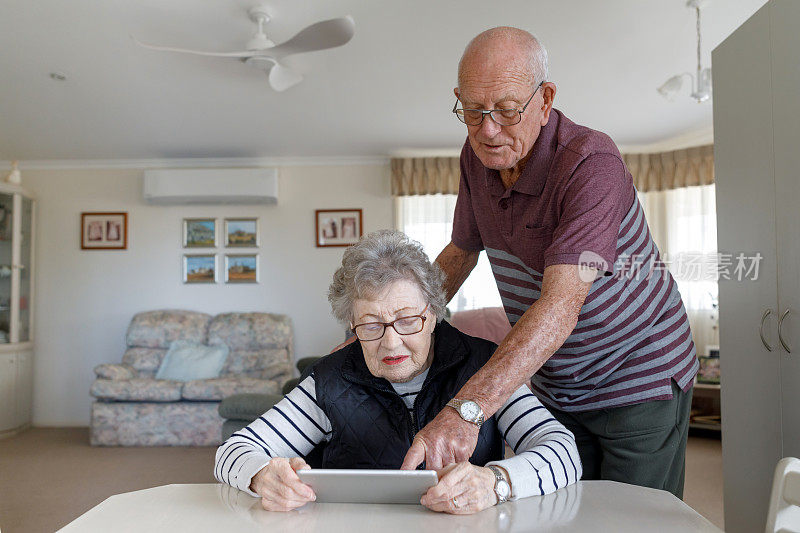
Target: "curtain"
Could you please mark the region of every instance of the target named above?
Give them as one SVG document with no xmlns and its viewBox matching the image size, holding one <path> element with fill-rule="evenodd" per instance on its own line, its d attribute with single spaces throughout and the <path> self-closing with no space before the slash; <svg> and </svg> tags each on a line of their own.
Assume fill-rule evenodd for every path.
<svg viewBox="0 0 800 533">
<path fill-rule="evenodd" d="M 454 195 L 458 193 L 460 174 L 459 157 L 432 157 L 430 158 L 396 158 L 391 160 L 391 175 L 392 195 L 399 196 L 430 195 L 437 194 Z"/>
<path fill-rule="evenodd" d="M 717 280 L 717 261 L 715 188 L 713 184 L 660 191 L 640 192 L 639 197 L 645 212 L 652 236 L 660 251 L 663 259 L 676 281 L 688 314 L 694 340 L 699 354 L 708 354 L 708 346 L 718 345 Z"/>
<path fill-rule="evenodd" d="M 702 146 L 660 153 L 628 154 L 622 154 L 623 159 L 633 177 L 636 188 L 639 192 L 662 191 L 684 187 L 713 184 L 714 177 L 713 145 Z"/>
<path fill-rule="evenodd" d="M 714 177 L 713 144 L 685 149 L 656 153 L 622 154 L 622 158 L 633 176 L 635 185 L 640 192 L 661 191 L 684 187 L 713 184 Z M 391 160 L 391 175 L 392 195 L 397 196 L 406 196 L 440 194 L 457 194 L 460 174 L 459 157 L 430 157 L 428 158 L 395 158 Z"/>
<path fill-rule="evenodd" d="M 434 260 L 451 239 L 453 216 L 457 194 L 437 194 L 433 195 L 399 196 L 395 198 L 395 227 L 404 232 L 412 239 L 420 242 L 430 259 Z M 485 252 L 481 252 L 477 265 L 448 306 L 451 312 L 488 307 L 502 306 L 502 303 L 493 276 L 489 262 Z"/>
</svg>

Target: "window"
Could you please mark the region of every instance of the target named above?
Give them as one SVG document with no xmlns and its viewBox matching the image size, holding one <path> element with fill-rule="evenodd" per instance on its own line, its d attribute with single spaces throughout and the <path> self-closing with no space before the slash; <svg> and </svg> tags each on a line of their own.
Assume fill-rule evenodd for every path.
<svg viewBox="0 0 800 533">
<path fill-rule="evenodd" d="M 716 309 L 718 293 L 717 274 L 718 270 L 716 232 L 715 185 L 684 187 L 663 191 L 653 191 L 639 194 L 653 238 L 660 250 L 662 257 L 676 281 L 689 317 L 695 343 L 699 354 L 707 354 L 707 345 L 718 345 L 719 341 L 717 324 L 718 314 Z"/>
<path fill-rule="evenodd" d="M 404 232 L 412 239 L 420 242 L 431 260 L 434 260 L 451 239 L 453 216 L 457 195 L 437 195 L 403 196 L 395 198 L 395 216 L 396 228 Z M 484 307 L 498 307 L 502 304 L 486 253 L 482 251 L 477 265 L 448 306 L 451 312 Z"/>
</svg>

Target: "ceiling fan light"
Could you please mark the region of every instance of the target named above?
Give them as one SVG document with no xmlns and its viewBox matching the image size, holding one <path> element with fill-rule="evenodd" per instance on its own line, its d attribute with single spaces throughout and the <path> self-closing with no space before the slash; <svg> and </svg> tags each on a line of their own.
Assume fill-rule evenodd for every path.
<svg viewBox="0 0 800 533">
<path fill-rule="evenodd" d="M 677 75 L 668 79 L 665 83 L 660 86 L 657 90 L 662 96 L 669 100 L 673 100 L 674 96 L 680 89 L 682 85 L 682 75 Z"/>
<path fill-rule="evenodd" d="M 303 76 L 288 68 L 287 68 L 276 62 L 274 66 L 270 69 L 268 77 L 271 87 L 276 91 L 281 92 L 286 90 L 303 80 Z"/>
<path fill-rule="evenodd" d="M 262 55 L 256 55 L 249 57 L 242 60 L 245 64 L 264 71 L 269 71 L 276 63 L 274 59 L 270 57 Z"/>
</svg>

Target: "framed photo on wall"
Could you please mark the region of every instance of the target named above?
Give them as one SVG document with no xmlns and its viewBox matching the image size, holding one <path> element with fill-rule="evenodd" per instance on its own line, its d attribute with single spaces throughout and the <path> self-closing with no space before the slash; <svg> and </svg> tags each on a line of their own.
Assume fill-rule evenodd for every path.
<svg viewBox="0 0 800 533">
<path fill-rule="evenodd" d="M 363 218 L 362 209 L 317 209 L 315 213 L 316 247 L 334 247 L 348 246 L 357 242 L 363 233 Z"/>
<path fill-rule="evenodd" d="M 185 218 L 183 221 L 183 248 L 217 248 L 216 219 L 212 218 Z"/>
<path fill-rule="evenodd" d="M 225 257 L 225 283 L 256 283 L 259 281 L 258 268 L 258 254 L 227 254 Z"/>
<path fill-rule="evenodd" d="M 128 242 L 127 212 L 81 212 L 81 250 L 126 250 Z"/>
<path fill-rule="evenodd" d="M 259 243 L 258 228 L 258 218 L 225 218 L 225 247 L 239 247 L 243 248 L 258 247 Z"/>
<path fill-rule="evenodd" d="M 183 257 L 183 281 L 188 284 L 199 283 L 216 283 L 217 279 L 217 267 L 216 254 L 185 254 Z"/>
</svg>

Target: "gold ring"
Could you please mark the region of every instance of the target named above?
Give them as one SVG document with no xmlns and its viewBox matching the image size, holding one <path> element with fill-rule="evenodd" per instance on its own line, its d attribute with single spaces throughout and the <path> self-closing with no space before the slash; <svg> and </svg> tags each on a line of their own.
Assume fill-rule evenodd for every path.
<svg viewBox="0 0 800 533">
<path fill-rule="evenodd" d="M 457 502 L 457 497 L 454 496 L 452 499 L 452 502 L 455 508 L 459 508 L 460 507 L 458 501 Z"/>
</svg>

